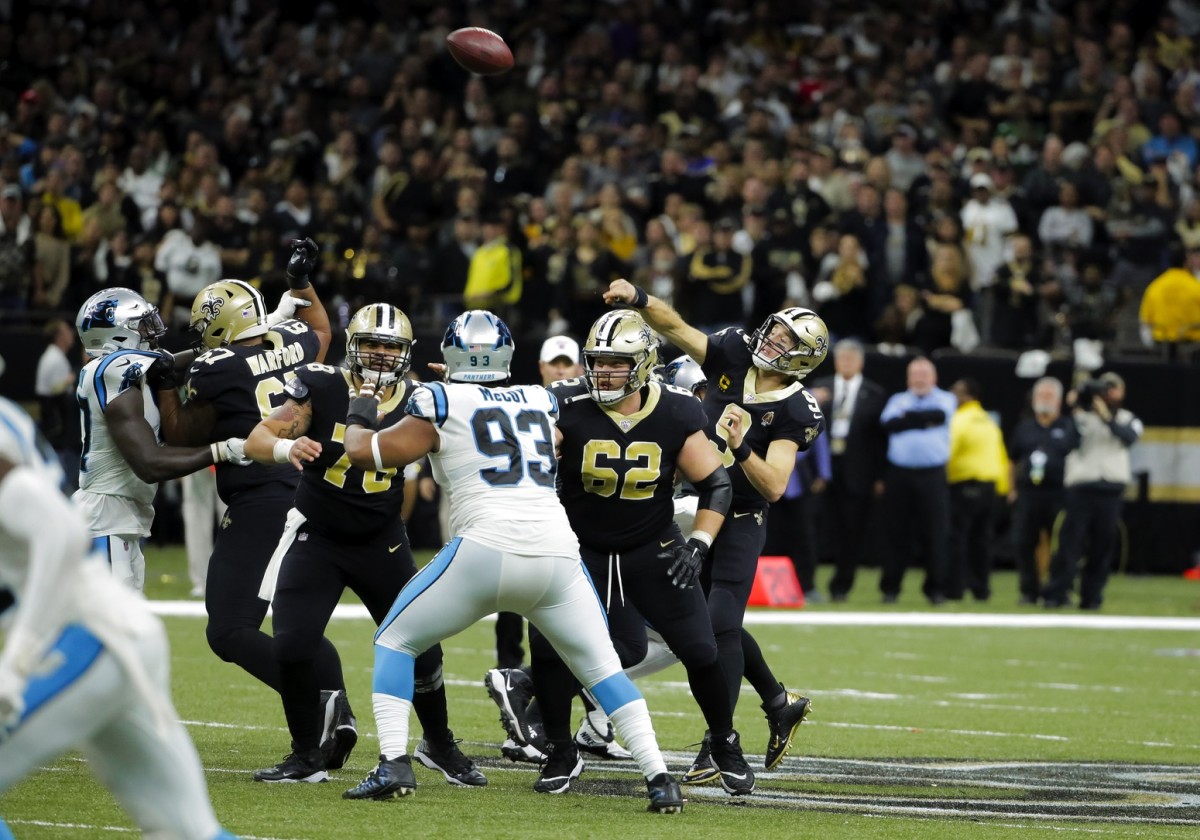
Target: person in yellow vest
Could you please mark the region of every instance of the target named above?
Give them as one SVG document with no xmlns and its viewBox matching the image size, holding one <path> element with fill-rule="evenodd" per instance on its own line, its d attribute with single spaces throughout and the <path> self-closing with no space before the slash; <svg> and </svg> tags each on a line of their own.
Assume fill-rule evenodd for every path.
<svg viewBox="0 0 1200 840">
<path fill-rule="evenodd" d="M 480 217 L 483 242 L 471 258 L 464 295 L 464 305 L 469 309 L 486 309 L 498 314 L 502 319 L 509 321 L 521 297 L 523 264 L 521 250 L 509 241 L 506 219 L 498 208 L 485 208 Z"/>
<path fill-rule="evenodd" d="M 949 564 L 945 593 L 948 600 L 961 600 L 968 589 L 977 601 L 986 601 L 990 598 L 991 537 L 996 496 L 1006 496 L 1008 489 L 1008 460 L 1001 430 L 980 403 L 981 390 L 978 382 L 968 377 L 955 382 L 951 389 L 959 405 L 950 422 L 950 454 L 947 463 L 947 477 L 950 491 L 951 513 Z"/>
<path fill-rule="evenodd" d="M 1175 344 L 1181 342 L 1200 342 L 1200 244 L 1187 250 L 1183 266 L 1169 269 L 1153 281 L 1143 294 L 1139 317 L 1143 342 L 1148 346 L 1157 343 Z"/>
</svg>

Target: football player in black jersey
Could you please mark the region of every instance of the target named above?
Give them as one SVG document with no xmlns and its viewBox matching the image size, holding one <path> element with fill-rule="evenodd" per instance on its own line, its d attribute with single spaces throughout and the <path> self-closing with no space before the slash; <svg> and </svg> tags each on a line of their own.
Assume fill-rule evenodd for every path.
<svg viewBox="0 0 1200 840">
<path fill-rule="evenodd" d="M 416 569 L 400 511 L 404 494 L 404 474 L 395 469 L 365 471 L 352 466 L 342 446 L 349 390 L 358 391 L 367 379 L 376 384 L 384 426 L 400 420 L 411 388 L 404 377 L 410 368 L 413 337 L 410 321 L 398 307 L 378 303 L 363 307 L 352 317 L 346 331 L 346 366 L 339 368 L 314 363 L 297 368 L 286 386 L 286 402 L 258 425 L 248 438 L 248 456 L 263 464 L 288 463 L 302 471 L 293 508 L 267 574 L 264 589 L 273 588 L 274 653 L 279 665 L 283 705 L 292 739 L 292 751 L 279 765 L 256 772 L 254 779 L 267 782 L 327 781 L 326 762 L 320 746 L 323 719 L 319 680 L 313 658 L 334 609 L 347 586 L 357 594 L 378 625 Z M 414 706 L 425 733 L 414 755 L 429 768 L 439 770 L 452 785 L 482 786 L 487 780 L 457 746 L 448 727 L 440 645 L 435 645 L 416 659 Z"/>
<path fill-rule="evenodd" d="M 686 323 L 670 305 L 624 280 L 616 280 L 604 294 L 607 303 L 637 308 L 649 325 L 699 363 L 709 382 L 703 403 L 709 424 L 707 435 L 717 449 L 733 483 L 733 500 L 727 521 L 712 547 L 703 580 L 708 596 L 709 610 L 732 706 L 736 706 L 741 677 L 745 676 L 762 698 L 770 732 L 765 758 L 766 769 L 776 767 L 790 748 L 791 739 L 810 708 L 807 699 L 788 692 L 770 670 L 755 639 L 741 627 L 765 537 L 765 522 L 769 503 L 781 497 L 794 468 L 796 452 L 810 445 L 822 429 L 823 418 L 815 399 L 798 381 L 819 365 L 828 351 L 828 332 L 821 318 L 809 310 L 793 307 L 774 313 L 749 337 L 742 329 L 730 328 L 708 335 Z M 707 736 L 692 767 L 684 776 L 684 783 L 702 783 L 718 777 L 711 761 Z"/>
<path fill-rule="evenodd" d="M 705 436 L 707 422 L 700 404 L 687 392 L 651 380 L 657 360 L 657 340 L 640 316 L 629 310 L 607 312 L 592 327 L 584 347 L 584 377 L 555 383 L 550 389 L 561 407 L 558 427 L 560 496 L 581 547 L 581 556 L 607 610 L 610 635 L 625 667 L 646 656 L 646 622 L 658 630 L 687 669 L 690 686 L 712 733 L 712 752 L 727 791 L 740 796 L 754 790 L 754 777 L 742 755 L 702 591 L 696 585 L 707 552 L 724 519 L 731 495 L 730 480 Z M 544 637 L 531 632 L 534 687 L 540 701 L 550 753 L 535 789 L 555 793 L 564 791 L 584 767 L 570 733 L 570 703 L 579 683 Z M 694 529 L 686 539 L 673 521 L 673 488 L 676 468 L 695 485 L 701 496 Z"/>
<path fill-rule="evenodd" d="M 320 259 L 316 244 L 309 240 L 296 242 L 287 268 L 289 296 L 298 300 L 297 317 L 272 323 L 261 294 L 253 286 L 238 280 L 222 280 L 201 290 L 193 303 L 190 326 L 203 351 L 188 370 L 183 404 L 171 389 L 159 391 L 164 440 L 173 445 L 198 445 L 246 435 L 285 401 L 285 383 L 296 366 L 323 361 L 331 339 L 330 321 L 308 278 Z M 206 592 L 207 641 L 222 660 L 235 663 L 277 691 L 280 687 L 279 669 L 272 652 L 272 638 L 260 629 L 269 603 L 258 596 L 264 573 L 281 534 L 300 476 L 290 464 L 266 466 L 254 464 L 234 469 L 223 466 L 217 468 L 218 493 L 228 508 L 221 521 L 210 562 Z M 331 701 L 344 695 L 340 661 L 334 645 L 323 640 L 317 659 L 319 678 Z"/>
</svg>

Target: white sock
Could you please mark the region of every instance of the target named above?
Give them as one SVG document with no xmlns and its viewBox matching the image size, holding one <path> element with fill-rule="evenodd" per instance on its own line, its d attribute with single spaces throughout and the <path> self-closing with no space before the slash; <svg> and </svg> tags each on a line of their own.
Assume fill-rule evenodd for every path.
<svg viewBox="0 0 1200 840">
<path fill-rule="evenodd" d="M 407 754 L 407 742 L 409 731 L 409 716 L 412 705 L 410 701 L 389 694 L 373 693 L 372 698 L 381 754 L 388 761 Z"/>
<path fill-rule="evenodd" d="M 610 714 L 609 716 L 621 740 L 633 756 L 646 779 L 665 773 L 667 769 L 657 742 L 645 700 L 640 698 L 624 705 Z"/>
</svg>

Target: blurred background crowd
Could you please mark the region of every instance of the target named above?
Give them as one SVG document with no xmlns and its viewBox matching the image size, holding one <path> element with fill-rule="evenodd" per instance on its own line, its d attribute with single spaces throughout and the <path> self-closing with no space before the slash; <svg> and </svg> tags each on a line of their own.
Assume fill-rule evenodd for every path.
<svg viewBox="0 0 1200 840">
<path fill-rule="evenodd" d="M 1045 353 L 1090 369 L 1123 354 L 1190 360 L 1200 328 L 1200 6 L 1188 0 L 892 0 L 794 3 L 763 0 L 563 0 L 276 2 L 272 0 L 0 0 L 0 315 L 6 324 L 46 325 L 47 341 L 71 353 L 61 322 L 100 287 L 130 286 L 161 308 L 181 347 L 191 301 L 204 286 L 223 277 L 246 279 L 277 299 L 291 240 L 309 235 L 321 245 L 324 265 L 314 282 L 337 327 L 364 302 L 391 301 L 408 312 L 419 338 L 417 360 L 431 359 L 444 325 L 466 305 L 494 309 L 514 328 L 523 381 L 536 381 L 534 349 L 549 335 L 583 336 L 604 307 L 599 291 L 624 276 L 674 304 L 697 327 L 750 326 L 787 304 L 818 310 L 835 339 L 858 338 L 871 353 Z M 467 24 L 494 29 L 511 45 L 517 66 L 499 77 L 470 77 L 444 50 L 445 34 Z"/>
<path fill-rule="evenodd" d="M 693 322 L 706 326 L 751 323 L 789 302 L 819 310 L 834 334 L 888 347 L 1064 350 L 1081 338 L 1121 351 L 1200 336 L 1200 323 L 1138 326 L 1145 289 L 1169 267 L 1200 271 L 1186 251 L 1200 247 L 1200 48 L 1200 8 L 1184 0 L 1054 0 L 771 3 L 748 0 L 626 0 L 622 2 L 348 2 L 35 0 L 0 4 L 0 232 L 0 303 L 6 313 L 69 314 L 97 288 L 122 284 L 138 290 L 181 324 L 195 292 L 219 277 L 237 277 L 277 289 L 289 240 L 310 234 L 324 249 L 321 295 L 344 316 L 362 301 L 389 300 L 405 309 L 422 330 L 436 331 L 466 300 L 503 310 L 519 335 L 582 334 L 603 307 L 596 290 L 623 275 L 674 301 Z M 517 67 L 498 78 L 470 77 L 448 57 L 443 36 L 461 24 L 492 27 L 512 45 Z"/>
</svg>

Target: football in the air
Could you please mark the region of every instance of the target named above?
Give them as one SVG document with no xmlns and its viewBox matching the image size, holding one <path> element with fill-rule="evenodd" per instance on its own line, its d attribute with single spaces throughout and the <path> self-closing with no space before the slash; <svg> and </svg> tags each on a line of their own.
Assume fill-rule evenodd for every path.
<svg viewBox="0 0 1200 840">
<path fill-rule="evenodd" d="M 495 75 L 511 69 L 514 63 L 513 55 L 504 40 L 494 32 L 480 27 L 467 27 L 453 31 L 446 38 L 447 47 L 452 57 L 463 67 L 473 73 L 481 75 Z"/>
</svg>

